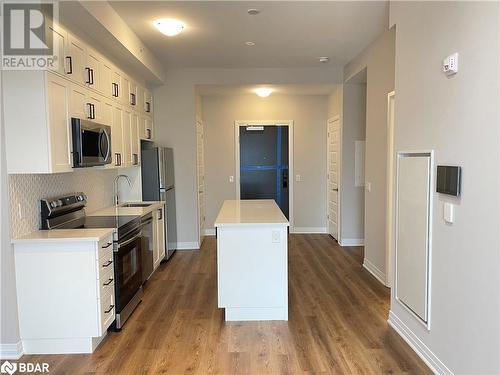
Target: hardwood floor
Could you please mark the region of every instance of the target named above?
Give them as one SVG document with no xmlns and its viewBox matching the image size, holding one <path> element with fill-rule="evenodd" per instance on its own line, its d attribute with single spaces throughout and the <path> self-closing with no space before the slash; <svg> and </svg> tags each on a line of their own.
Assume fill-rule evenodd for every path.
<svg viewBox="0 0 500 375">
<path fill-rule="evenodd" d="M 148 283 L 143 301 L 120 333 L 110 333 L 93 355 L 62 355 L 24 356 L 21 361 L 49 362 L 51 374 L 285 374 L 380 374 L 384 373 L 405 374 L 431 374 L 430 370 L 387 324 L 390 292 L 362 267 L 362 248 L 341 248 L 328 235 L 291 235 L 289 241 L 289 322 L 223 322 L 223 311 L 217 308 L 215 241 L 213 237 L 205 240 L 201 251 L 178 251 L 168 264 L 163 264 Z"/>
</svg>

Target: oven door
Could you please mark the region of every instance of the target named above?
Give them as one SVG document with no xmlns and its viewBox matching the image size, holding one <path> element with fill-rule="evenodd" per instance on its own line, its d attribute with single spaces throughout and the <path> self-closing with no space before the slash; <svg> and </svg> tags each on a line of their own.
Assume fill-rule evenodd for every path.
<svg viewBox="0 0 500 375">
<path fill-rule="evenodd" d="M 111 128 L 108 126 L 80 119 L 72 118 L 73 143 L 74 165 L 76 167 L 84 167 L 108 164 L 111 162 Z"/>
<path fill-rule="evenodd" d="M 115 269 L 115 284 L 116 310 L 118 314 L 127 306 L 128 302 L 132 299 L 142 286 L 141 242 L 142 234 L 140 228 L 126 235 L 123 239 L 120 239 L 114 253 Z"/>
</svg>

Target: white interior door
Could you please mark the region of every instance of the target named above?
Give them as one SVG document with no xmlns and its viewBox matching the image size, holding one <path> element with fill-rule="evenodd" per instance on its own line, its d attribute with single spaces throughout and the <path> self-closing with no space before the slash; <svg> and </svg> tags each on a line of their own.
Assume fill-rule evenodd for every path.
<svg viewBox="0 0 500 375">
<path fill-rule="evenodd" d="M 327 215 L 328 221 L 328 233 L 337 240 L 339 240 L 339 181 L 340 169 L 339 165 L 340 147 L 340 119 L 336 117 L 328 120 L 327 141 L 327 197 L 328 211 Z"/>
<path fill-rule="evenodd" d="M 204 173 L 204 133 L 203 124 L 201 121 L 197 121 L 196 127 L 197 141 L 197 169 L 198 191 L 198 210 L 199 232 L 199 240 L 200 248 L 203 241 L 205 228 L 205 196 Z"/>
</svg>

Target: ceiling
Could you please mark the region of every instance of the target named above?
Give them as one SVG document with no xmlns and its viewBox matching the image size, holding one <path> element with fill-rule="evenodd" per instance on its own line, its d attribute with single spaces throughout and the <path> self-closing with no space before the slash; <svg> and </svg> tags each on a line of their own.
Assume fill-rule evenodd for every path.
<svg viewBox="0 0 500 375">
<path fill-rule="evenodd" d="M 272 95 L 280 94 L 283 95 L 329 95 L 334 89 L 336 85 L 328 84 L 282 84 L 278 85 L 265 85 L 266 88 L 271 88 L 273 91 Z M 259 87 L 265 87 L 261 85 L 197 85 L 196 87 L 197 93 L 203 96 L 216 95 L 241 95 L 250 94 L 255 95 L 255 89 Z"/>
<path fill-rule="evenodd" d="M 344 65 L 360 52 L 388 27 L 388 1 L 187 1 L 110 1 L 110 4 L 146 45 L 167 68 L 285 68 L 312 67 L 322 65 Z M 186 22 L 186 31 L 175 37 L 166 37 L 153 26 L 152 21 L 159 18 L 176 18 Z M 322 64 L 317 61 L 318 56 L 330 56 L 330 63 Z M 247 12 L 252 7 L 260 10 L 259 14 L 250 16 Z M 257 44 L 251 47 L 244 45 L 249 40 Z"/>
</svg>

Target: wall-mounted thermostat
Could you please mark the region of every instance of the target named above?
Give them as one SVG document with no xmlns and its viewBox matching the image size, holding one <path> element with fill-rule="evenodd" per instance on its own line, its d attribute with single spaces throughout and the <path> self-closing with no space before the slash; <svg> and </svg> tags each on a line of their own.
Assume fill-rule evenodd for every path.
<svg viewBox="0 0 500 375">
<path fill-rule="evenodd" d="M 448 75 L 452 75 L 457 73 L 458 71 L 458 53 L 454 53 L 443 60 L 443 72 Z"/>
<path fill-rule="evenodd" d="M 455 196 L 459 196 L 461 188 L 461 167 L 455 166 L 437 166 L 437 174 L 436 191 L 439 193 Z"/>
</svg>

